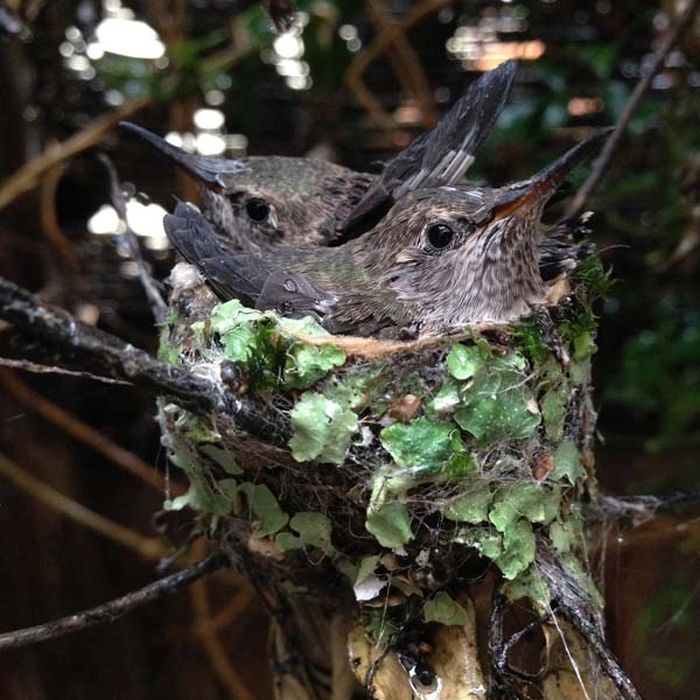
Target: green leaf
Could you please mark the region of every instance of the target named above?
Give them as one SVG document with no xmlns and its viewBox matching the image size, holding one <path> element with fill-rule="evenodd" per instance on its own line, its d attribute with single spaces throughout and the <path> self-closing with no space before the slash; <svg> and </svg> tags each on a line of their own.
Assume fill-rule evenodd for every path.
<svg viewBox="0 0 700 700">
<path fill-rule="evenodd" d="M 282 552 L 294 549 L 300 549 L 308 547 L 315 547 L 328 554 L 332 553 L 334 549 L 331 542 L 332 527 L 329 519 L 326 515 L 315 512 L 301 512 L 294 515 L 289 522 L 290 528 L 299 534 L 298 536 L 285 532 L 279 533 L 275 540 L 277 546 Z"/>
<path fill-rule="evenodd" d="M 584 476 L 584 471 L 582 465 L 579 451 L 575 443 L 571 439 L 560 444 L 555 453 L 554 458 L 555 465 L 551 475 L 555 479 L 560 479 L 567 478 L 571 484 L 575 484 L 577 479 Z"/>
<path fill-rule="evenodd" d="M 465 609 L 444 591 L 439 591 L 430 599 L 424 603 L 423 612 L 423 619 L 426 623 L 431 622 L 435 622 L 444 625 L 465 625 L 468 621 L 468 617 Z"/>
<path fill-rule="evenodd" d="M 358 429 L 358 419 L 354 412 L 327 398 L 321 394 L 306 392 L 291 410 L 291 425 L 294 433 L 289 443 L 294 459 L 301 462 L 314 460 L 323 463 L 343 464 L 352 436 Z"/>
<path fill-rule="evenodd" d="M 210 457 L 215 461 L 228 473 L 234 475 L 239 475 L 243 474 L 243 469 L 240 467 L 231 453 L 224 449 L 211 444 L 205 444 L 200 446 L 199 445 L 199 450 L 204 454 Z"/>
<path fill-rule="evenodd" d="M 560 493 L 558 489 L 553 489 L 538 483 L 522 482 L 514 485 L 501 488 L 495 495 L 489 515 L 489 519 L 500 532 L 504 533 L 521 518 L 525 518 L 532 523 L 549 523 L 559 514 Z"/>
<path fill-rule="evenodd" d="M 428 404 L 428 409 L 436 414 L 451 414 L 460 402 L 459 387 L 457 383 L 450 380 L 446 380 Z"/>
<path fill-rule="evenodd" d="M 592 332 L 586 329 L 574 337 L 574 359 L 580 361 L 590 356 L 598 350 Z"/>
<path fill-rule="evenodd" d="M 282 317 L 278 318 L 278 324 L 283 331 L 292 335 L 306 335 L 312 337 L 325 337 L 330 336 L 330 333 L 311 317 L 306 316 L 301 319 L 294 319 Z"/>
<path fill-rule="evenodd" d="M 481 482 L 467 492 L 452 499 L 440 509 L 443 515 L 449 519 L 458 522 L 465 522 L 473 524 L 477 524 L 488 520 L 488 508 L 491 502 L 492 496 L 489 484 L 485 482 Z"/>
<path fill-rule="evenodd" d="M 535 536 L 530 522 L 524 519 L 520 519 L 507 528 L 503 534 L 503 552 L 496 562 L 506 579 L 511 580 L 523 572 L 526 571 L 535 558 L 536 545 Z"/>
<path fill-rule="evenodd" d="M 303 343 L 294 343 L 288 352 L 284 370 L 284 383 L 287 388 L 306 389 L 325 376 L 335 367 L 343 366 L 347 357 L 344 352 L 332 345 L 311 346 Z"/>
<path fill-rule="evenodd" d="M 503 594 L 513 603 L 523 599 L 526 599 L 535 604 L 537 611 L 543 613 L 550 610 L 551 593 L 548 585 L 539 573 L 530 569 L 519 574 L 512 580 L 504 582 L 500 589 Z"/>
<path fill-rule="evenodd" d="M 166 506 L 166 510 L 178 511 L 184 508 L 189 507 L 199 513 L 205 513 L 216 517 L 230 514 L 238 484 L 232 479 L 225 479 L 212 484 L 203 476 L 192 478 L 188 491 L 184 494 L 173 499 Z"/>
<path fill-rule="evenodd" d="M 546 391 L 541 403 L 541 411 L 547 437 L 553 442 L 559 442 L 563 435 L 567 405 L 568 389 L 564 384 Z"/>
<path fill-rule="evenodd" d="M 235 299 L 230 301 L 216 305 L 212 310 L 210 318 L 211 330 L 220 335 L 224 335 L 235 329 L 240 325 L 247 322 L 259 320 L 265 317 L 262 312 L 243 306 L 239 300 Z"/>
<path fill-rule="evenodd" d="M 455 344 L 451 348 L 446 361 L 449 374 L 453 377 L 460 380 L 470 379 L 483 364 L 483 359 L 480 350 L 474 346 L 466 346 L 462 344 Z"/>
<path fill-rule="evenodd" d="M 477 528 L 472 527 L 460 529 L 455 535 L 454 542 L 473 548 L 492 561 L 496 561 L 503 551 L 502 544 L 503 539 L 501 535 L 490 528 Z"/>
<path fill-rule="evenodd" d="M 240 485 L 239 490 L 246 495 L 249 508 L 260 523 L 260 527 L 255 532 L 256 536 L 263 537 L 276 533 L 288 524 L 289 516 L 281 508 L 275 496 L 266 485 L 247 482 Z"/>
<path fill-rule="evenodd" d="M 531 436 L 540 422 L 540 416 L 533 395 L 524 384 L 524 378 L 521 373 L 507 370 L 490 372 L 481 371 L 474 379 L 473 384 L 464 395 L 464 405 L 455 411 L 455 419 L 462 428 L 470 433 L 480 442 L 484 444 L 503 439 L 525 439 Z"/>
<path fill-rule="evenodd" d="M 424 417 L 420 417 L 407 424 L 395 423 L 384 428 L 381 432 L 380 437 L 383 447 L 388 451 L 399 466 L 418 469 L 437 469 L 450 459 L 455 452 L 460 452 L 464 449 L 456 427 L 453 423 L 432 421 Z"/>
<path fill-rule="evenodd" d="M 171 328 L 168 323 L 161 328 L 159 336 L 158 359 L 162 362 L 174 365 L 178 363 L 182 350 L 182 346 L 173 344 L 170 341 Z"/>
<path fill-rule="evenodd" d="M 401 547 L 410 541 L 413 537 L 409 515 L 405 505 L 397 502 L 385 503 L 377 509 L 369 509 L 366 520 L 365 527 L 377 540 L 382 546 L 393 549 Z"/>
</svg>

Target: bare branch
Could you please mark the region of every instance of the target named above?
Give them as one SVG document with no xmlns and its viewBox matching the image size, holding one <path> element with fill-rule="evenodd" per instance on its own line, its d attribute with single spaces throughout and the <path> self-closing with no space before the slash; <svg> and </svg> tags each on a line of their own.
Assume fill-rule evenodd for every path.
<svg viewBox="0 0 700 700">
<path fill-rule="evenodd" d="M 150 305 L 156 324 L 161 325 L 166 321 L 168 310 L 156 282 L 150 272 L 141 252 L 137 237 L 128 224 L 126 208 L 126 199 L 115 168 L 111 160 L 106 154 L 100 154 L 100 160 L 107 169 L 109 176 L 112 203 L 127 230 L 119 237 L 126 242 L 130 256 L 137 266 L 141 284 Z"/>
<path fill-rule="evenodd" d="M 61 367 L 39 364 L 28 360 L 14 359 L 0 357 L 0 366 L 24 371 L 36 374 L 56 374 L 89 379 L 107 384 L 112 384 L 122 386 L 134 386 L 131 382 L 115 379 L 77 370 L 69 370 Z"/>
<path fill-rule="evenodd" d="M 220 554 L 214 554 L 206 559 L 135 591 L 91 609 L 61 618 L 48 623 L 0 634 L 0 651 L 22 647 L 49 640 L 108 622 L 113 622 L 128 613 L 172 593 L 176 593 L 201 578 L 226 565 L 226 559 Z"/>
<path fill-rule="evenodd" d="M 230 404 L 223 392 L 213 382 L 196 377 L 185 370 L 157 361 L 144 351 L 136 348 L 114 336 L 81 323 L 63 310 L 43 304 L 35 296 L 0 277 L 0 318 L 10 322 L 23 334 L 42 340 L 49 347 L 58 350 L 62 363 L 79 364 L 80 368 L 87 366 L 93 372 L 129 381 L 154 393 L 171 397 L 180 404 L 197 412 L 225 411 Z"/>
<path fill-rule="evenodd" d="M 64 310 L 46 305 L 28 291 L 20 288 L 6 279 L 0 278 L 0 318 L 13 324 L 18 331 L 27 337 L 40 340 L 45 347 L 56 352 L 52 363 L 79 367 L 93 373 L 126 380 L 157 396 L 164 396 L 196 414 L 208 417 L 217 414 L 221 417 L 235 420 L 239 428 L 276 446 L 287 443 L 289 428 L 285 415 L 262 401 L 251 397 L 234 396 L 219 383 L 197 376 L 185 369 L 158 361 L 147 353 L 108 333 L 81 323 Z"/>
<path fill-rule="evenodd" d="M 700 4 L 700 0 L 691 0 L 671 31 L 656 52 L 646 72 L 639 80 L 619 117 L 614 130 L 601 152 L 593 164 L 592 171 L 577 193 L 568 210 L 566 216 L 571 217 L 581 212 L 586 204 L 588 199 L 607 167 L 626 129 L 644 94 L 648 89 L 654 77 L 664 62 L 667 56 L 696 15 Z"/>
<path fill-rule="evenodd" d="M 119 122 L 132 115 L 151 102 L 150 98 L 139 98 L 125 103 L 112 111 L 95 118 L 73 136 L 58 144 L 51 145 L 37 158 L 27 163 L 10 177 L 5 180 L 0 188 L 0 209 L 4 208 L 24 193 L 32 189 L 45 174 L 56 166 L 100 142 L 104 136 L 116 126 Z"/>
<path fill-rule="evenodd" d="M 169 488 L 177 496 L 186 490 L 181 484 L 167 480 L 150 465 L 135 454 L 114 443 L 96 430 L 67 411 L 34 391 L 13 373 L 4 370 L 0 372 L 0 382 L 19 402 L 74 438 L 98 452 L 117 465 L 143 481 L 152 485 L 162 493 Z"/>
<path fill-rule="evenodd" d="M 242 680 L 227 655 L 212 623 L 212 616 L 206 581 L 200 581 L 194 584 L 190 590 L 192 604 L 195 614 L 195 623 L 199 638 L 218 678 L 228 690 L 231 696 L 237 700 L 256 700 L 254 696 Z"/>
<path fill-rule="evenodd" d="M 0 453 L 0 475 L 28 495 L 82 526 L 105 537 L 118 544 L 132 550 L 145 559 L 157 561 L 166 554 L 166 550 L 158 540 L 141 535 L 91 510 L 54 489 L 17 466 L 5 456 Z"/>
</svg>

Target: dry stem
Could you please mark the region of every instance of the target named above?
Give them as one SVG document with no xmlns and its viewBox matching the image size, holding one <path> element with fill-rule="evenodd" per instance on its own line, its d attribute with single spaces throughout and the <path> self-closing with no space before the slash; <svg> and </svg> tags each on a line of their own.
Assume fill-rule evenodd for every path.
<svg viewBox="0 0 700 700">
<path fill-rule="evenodd" d="M 690 0 L 684 12 L 678 19 L 675 25 L 656 52 L 646 72 L 637 83 L 616 123 L 614 131 L 606 143 L 600 154 L 593 163 L 592 171 L 577 193 L 567 212 L 567 216 L 571 217 L 581 212 L 591 194 L 607 167 L 626 129 L 644 94 L 669 53 L 694 18 L 700 5 L 700 0 Z"/>
<path fill-rule="evenodd" d="M 0 651 L 27 646 L 116 620 L 128 613 L 165 596 L 179 591 L 206 575 L 225 566 L 226 560 L 219 554 L 214 554 L 204 560 L 123 596 L 93 608 L 43 624 L 0 634 Z"/>
<path fill-rule="evenodd" d="M 107 538 L 120 545 L 132 550 L 147 560 L 158 560 L 167 552 L 158 540 L 143 536 L 91 510 L 60 493 L 44 482 L 32 476 L 17 466 L 5 456 L 0 453 L 0 475 L 6 478 L 22 491 L 82 526 Z"/>
</svg>

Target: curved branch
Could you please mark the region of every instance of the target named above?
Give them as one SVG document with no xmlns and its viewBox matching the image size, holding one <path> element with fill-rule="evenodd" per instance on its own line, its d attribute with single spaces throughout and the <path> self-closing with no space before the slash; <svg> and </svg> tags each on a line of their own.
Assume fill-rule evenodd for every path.
<svg viewBox="0 0 700 700">
<path fill-rule="evenodd" d="M 118 123 L 141 109 L 151 102 L 151 98 L 139 98 L 127 102 L 115 109 L 94 119 L 74 135 L 61 143 L 50 146 L 37 158 L 27 163 L 11 176 L 4 181 L 0 187 L 0 211 L 24 193 L 32 189 L 45 174 L 57 165 L 99 143 L 107 133 L 113 129 Z"/>
<path fill-rule="evenodd" d="M 208 574 L 226 566 L 226 559 L 220 554 L 214 554 L 206 559 L 130 593 L 96 607 L 43 624 L 0 634 L 0 651 L 22 647 L 52 639 L 115 620 L 132 611 L 169 594 L 175 593 Z"/>
</svg>

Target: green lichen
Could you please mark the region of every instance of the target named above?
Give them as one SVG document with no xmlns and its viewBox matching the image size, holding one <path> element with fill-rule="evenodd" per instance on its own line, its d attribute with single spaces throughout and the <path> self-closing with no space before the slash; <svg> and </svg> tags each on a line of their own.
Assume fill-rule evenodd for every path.
<svg viewBox="0 0 700 700">
<path fill-rule="evenodd" d="M 387 502 L 376 508 L 370 506 L 368 510 L 365 527 L 377 540 L 381 546 L 390 549 L 401 548 L 413 539 L 413 532 L 411 526 L 411 519 L 405 504 L 397 502 Z"/>
<path fill-rule="evenodd" d="M 444 625 L 465 625 L 468 621 L 467 613 L 463 607 L 444 591 L 439 591 L 430 599 L 425 602 L 423 608 L 423 620 L 426 622 L 435 622 Z"/>
<path fill-rule="evenodd" d="M 247 482 L 239 486 L 239 491 L 246 496 L 249 510 L 249 517 L 258 521 L 259 525 L 255 533 L 259 537 L 264 537 L 274 534 L 286 526 L 289 521 L 289 516 L 283 511 L 274 495 L 266 485 Z"/>
<path fill-rule="evenodd" d="M 381 443 L 399 466 L 418 470 L 437 470 L 452 458 L 455 453 L 464 451 L 464 446 L 457 426 L 450 421 L 436 422 L 421 416 L 407 424 L 395 423 L 383 429 L 380 435 Z"/>
<path fill-rule="evenodd" d="M 330 520 L 326 515 L 315 512 L 301 512 L 294 515 L 289 522 L 289 526 L 296 534 L 288 532 L 281 532 L 274 538 L 277 546 L 282 552 L 298 549 L 304 549 L 308 547 L 314 547 L 328 554 L 332 554 L 334 550 L 331 542 L 332 526 Z"/>
<path fill-rule="evenodd" d="M 312 461 L 342 465 L 353 435 L 357 432 L 359 425 L 357 416 L 352 410 L 345 408 L 336 401 L 326 398 L 323 394 L 307 392 L 297 402 L 291 412 L 291 423 L 293 435 L 289 442 L 294 459 L 301 462 Z"/>
</svg>

